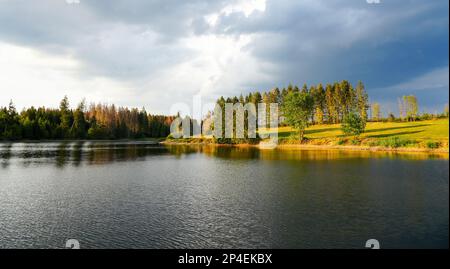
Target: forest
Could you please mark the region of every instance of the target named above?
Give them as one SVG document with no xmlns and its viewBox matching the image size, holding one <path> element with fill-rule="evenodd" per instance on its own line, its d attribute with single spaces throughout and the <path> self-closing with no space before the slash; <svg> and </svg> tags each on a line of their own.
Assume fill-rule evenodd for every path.
<svg viewBox="0 0 450 269">
<path fill-rule="evenodd" d="M 24 109 L 19 113 L 11 100 L 9 107 L 0 107 L 0 140 L 14 140 L 27 139 L 31 140 L 52 139 L 121 139 L 164 138 L 170 135 L 170 124 L 175 120 L 176 116 L 154 115 L 147 113 L 145 109 L 118 107 L 114 105 L 97 104 L 93 103 L 87 107 L 85 101 L 80 102 L 75 109 L 70 109 L 68 97 L 64 97 L 57 109 L 41 107 L 37 108 L 33 107 Z M 225 103 L 241 104 L 252 103 L 256 106 L 260 103 L 266 103 L 269 111 L 269 103 L 278 103 L 280 108 L 279 115 L 279 125 L 284 126 L 289 125 L 298 130 L 301 138 L 304 130 L 307 126 L 317 124 L 331 124 L 342 123 L 347 119 L 353 122 L 357 122 L 364 128 L 366 121 L 412 121 L 442 116 L 425 114 L 419 115 L 418 99 L 412 95 L 402 97 L 398 99 L 399 113 L 398 118 L 391 112 L 385 118 L 378 103 L 369 104 L 369 97 L 363 84 L 360 80 L 355 87 L 349 81 L 343 80 L 335 83 L 320 84 L 309 87 L 305 84 L 300 88 L 291 84 L 284 89 L 275 88 L 267 92 L 256 91 L 243 95 L 225 98 L 221 96 L 217 101 L 224 113 Z M 203 128 L 208 121 L 212 130 L 211 120 L 214 113 L 210 113 L 200 122 Z M 223 139 L 216 142 L 227 143 L 233 143 L 240 142 Z M 269 125 L 271 112 L 267 111 L 267 125 Z M 448 117 L 448 106 L 442 115 Z M 247 119 L 243 130 L 247 133 Z M 247 110 L 244 117 L 248 117 Z"/>
<path fill-rule="evenodd" d="M 420 120 L 418 101 L 414 95 L 403 96 L 397 100 L 400 114 L 396 117 L 392 111 L 383 116 L 382 109 L 379 103 L 369 103 L 369 97 L 364 85 L 360 80 L 355 87 L 346 80 L 338 82 L 328 83 L 325 86 L 321 83 L 309 87 L 305 84 L 300 88 L 291 84 L 287 87 L 281 89 L 275 88 L 267 92 L 261 92 L 259 91 L 251 92 L 244 96 L 243 95 L 225 98 L 222 96 L 216 101 L 223 109 L 226 103 L 240 103 L 244 104 L 249 103 L 257 104 L 262 102 L 267 104 L 274 103 L 279 103 L 281 123 L 288 115 L 286 115 L 286 102 L 290 95 L 298 93 L 307 99 L 306 107 L 302 107 L 301 110 L 310 110 L 309 116 L 307 120 L 311 124 L 332 124 L 341 123 L 346 115 L 352 112 L 359 114 L 360 117 L 367 121 L 381 121 L 391 117 L 398 121 L 411 121 Z"/>
<path fill-rule="evenodd" d="M 398 107 L 399 113 L 396 117 L 393 112 L 384 113 L 379 103 L 369 103 L 369 97 L 364 85 L 360 80 L 355 87 L 348 80 L 344 80 L 337 82 L 324 84 L 320 83 L 309 87 L 305 84 L 300 88 L 291 84 L 287 87 L 282 89 L 275 88 L 267 92 L 254 91 L 244 96 L 243 95 L 226 98 L 222 97 L 217 100 L 217 104 L 221 106 L 223 112 L 226 103 L 240 104 L 252 103 L 256 105 L 261 102 L 266 104 L 266 123 L 268 128 L 271 115 L 268 104 L 273 103 L 278 103 L 279 107 L 279 126 L 289 126 L 298 131 L 300 142 L 303 138 L 303 135 L 306 128 L 311 125 L 332 124 L 342 124 L 343 132 L 347 134 L 352 134 L 356 135 L 361 134 L 364 130 L 367 122 L 377 122 L 381 121 L 398 122 L 425 120 L 442 117 L 448 117 L 448 106 L 446 106 L 443 113 L 438 115 L 434 115 L 425 113 L 420 114 L 418 100 L 414 95 L 403 96 L 398 98 Z M 221 139 L 217 142 L 232 143 L 233 141 L 229 139 Z M 244 132 L 246 135 L 247 122 L 245 119 L 244 128 Z M 253 142 L 248 139 L 242 142 Z M 249 112 L 245 112 L 246 120 Z"/>
<path fill-rule="evenodd" d="M 70 109 L 68 97 L 64 97 L 62 100 L 58 109 L 52 109 L 43 107 L 35 108 L 33 107 L 25 109 L 19 113 L 11 101 L 9 106 L 0 108 L 0 140 L 12 140 L 27 139 L 31 140 L 50 139 L 124 139 L 157 138 L 166 137 L 170 132 L 170 125 L 175 117 L 148 114 L 144 109 L 130 109 L 113 105 L 93 104 L 87 107 L 84 100 L 74 109 Z"/>
</svg>

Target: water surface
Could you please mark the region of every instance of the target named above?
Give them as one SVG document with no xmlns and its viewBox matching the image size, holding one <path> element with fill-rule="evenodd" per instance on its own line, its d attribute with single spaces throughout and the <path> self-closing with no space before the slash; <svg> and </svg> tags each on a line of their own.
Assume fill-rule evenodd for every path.
<svg viewBox="0 0 450 269">
<path fill-rule="evenodd" d="M 82 248 L 363 248 L 366 240 L 374 238 L 380 241 L 382 248 L 448 248 L 449 210 L 449 166 L 448 157 L 418 154 L 375 153 L 358 151 L 319 150 L 259 150 L 255 148 L 240 148 L 201 146 L 163 146 L 148 142 L 105 142 L 0 143 L 0 248 L 63 248 L 67 239 L 72 238 L 79 240 Z"/>
</svg>

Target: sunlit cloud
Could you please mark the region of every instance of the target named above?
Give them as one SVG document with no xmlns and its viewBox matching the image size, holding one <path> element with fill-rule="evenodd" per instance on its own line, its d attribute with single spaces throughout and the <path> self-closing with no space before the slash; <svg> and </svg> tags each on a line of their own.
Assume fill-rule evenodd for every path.
<svg viewBox="0 0 450 269">
<path fill-rule="evenodd" d="M 144 107 L 159 113 L 167 113 L 172 102 L 190 100 L 194 94 L 201 94 L 210 99 L 220 96 L 237 95 L 258 89 L 263 90 L 295 84 L 327 82 L 346 79 L 354 83 L 363 80 L 371 97 L 396 95 L 391 86 L 408 82 L 417 83 L 420 77 L 448 65 L 448 1 L 426 1 L 412 0 L 407 9 L 401 1 L 382 1 L 376 5 L 361 1 L 273 0 L 147 1 L 136 0 L 84 1 L 73 2 L 44 0 L 37 3 L 19 0 L 0 2 L 0 37 L 2 58 L 0 68 L 6 76 L 0 76 L 0 104 L 7 104 L 12 98 L 19 107 L 33 105 L 56 106 L 60 98 L 66 94 L 75 102 L 84 97 L 90 101 L 114 102 L 122 105 Z M 423 99 L 427 106 L 440 105 L 441 99 L 430 99 L 419 92 L 419 99 Z M 427 79 L 430 85 L 439 77 L 430 75 Z"/>
<path fill-rule="evenodd" d="M 79 78 L 79 74 L 84 67 L 82 63 L 71 57 L 64 57 L 51 55 L 29 48 L 0 43 L 0 65 L 1 105 L 5 105 L 9 100 L 13 100 L 18 108 L 33 106 L 46 106 L 55 107 L 66 94 L 73 102 L 79 102 L 84 98 L 93 102 L 122 103 L 120 99 L 128 94 L 130 89 L 120 82 L 106 77 Z"/>
</svg>

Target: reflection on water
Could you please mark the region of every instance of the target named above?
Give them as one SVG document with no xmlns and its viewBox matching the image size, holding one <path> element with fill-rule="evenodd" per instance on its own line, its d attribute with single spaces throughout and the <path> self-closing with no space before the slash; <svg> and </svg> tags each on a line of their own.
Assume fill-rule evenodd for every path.
<svg viewBox="0 0 450 269">
<path fill-rule="evenodd" d="M 448 248 L 449 192 L 449 176 L 448 155 L 407 154 L 358 151 L 320 150 L 259 150 L 253 147 L 176 146 L 160 145 L 150 141 L 135 142 L 119 141 L 48 142 L 46 143 L 0 143 L 0 248 L 62 248 L 69 237 L 79 240 L 82 248 L 362 248 L 368 239 L 374 238 L 380 241 L 382 248 Z"/>
<path fill-rule="evenodd" d="M 412 160 L 441 159 L 448 159 L 448 154 L 439 154 L 395 152 L 350 151 L 330 149 L 326 150 L 308 149 L 292 149 L 260 150 L 255 147 L 238 147 L 203 145 L 162 145 L 152 141 L 138 141 L 128 142 L 106 141 L 94 142 L 79 141 L 75 142 L 20 143 L 0 143 L 0 157 L 1 167 L 5 168 L 9 166 L 11 160 L 19 162 L 25 167 L 32 164 L 47 163 L 52 163 L 61 169 L 67 165 L 78 166 L 82 164 L 95 165 L 124 161 L 145 160 L 146 157 L 158 155 L 171 155 L 177 157 L 190 154 L 204 154 L 212 157 L 238 159 L 285 160 L 333 160 L 359 158 L 390 158 Z"/>
<path fill-rule="evenodd" d="M 150 155 L 169 154 L 169 151 L 154 142 L 90 142 L 80 141 L 78 142 L 61 142 L 39 143 L 0 143 L 0 160 L 3 167 L 7 167 L 11 161 L 17 161 L 26 166 L 33 164 L 48 163 L 52 163 L 61 168 L 67 165 L 78 166 L 83 163 L 90 164 L 104 164 L 119 161 L 129 161 L 142 159 Z"/>
</svg>

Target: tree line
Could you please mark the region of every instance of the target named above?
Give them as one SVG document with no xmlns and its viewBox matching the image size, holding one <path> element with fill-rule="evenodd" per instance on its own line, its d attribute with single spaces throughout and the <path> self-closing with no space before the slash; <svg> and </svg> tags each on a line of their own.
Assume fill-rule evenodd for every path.
<svg viewBox="0 0 450 269">
<path fill-rule="evenodd" d="M 256 107 L 258 103 L 266 103 L 268 108 L 270 103 L 278 103 L 282 109 L 280 112 L 281 123 L 287 115 L 283 108 L 289 95 L 298 93 L 305 95 L 311 104 L 311 108 L 308 114 L 310 122 L 318 124 L 329 123 L 341 123 L 346 114 L 356 110 L 366 120 L 368 116 L 369 102 L 368 95 L 362 82 L 358 82 L 355 88 L 346 79 L 340 82 L 329 83 L 324 86 L 322 83 L 308 87 L 305 83 L 300 90 L 300 88 L 291 84 L 281 90 L 277 87 L 270 91 L 266 92 L 255 91 L 243 96 L 243 95 L 225 98 L 222 96 L 216 102 L 223 107 L 225 103 L 243 103 L 241 104 L 254 103 Z"/>
<path fill-rule="evenodd" d="M 255 91 L 244 95 L 225 98 L 223 96 L 218 99 L 217 103 L 222 109 L 223 114 L 226 103 L 241 104 L 253 103 L 257 109 L 257 103 L 265 103 L 267 111 L 266 114 L 266 127 L 269 127 L 270 118 L 272 114 L 269 110 L 269 103 L 277 103 L 280 109 L 279 118 L 280 125 L 290 125 L 299 131 L 300 139 L 302 141 L 304 131 L 308 125 L 315 124 L 342 124 L 344 133 L 357 135 L 364 131 L 366 122 L 371 121 L 406 121 L 425 120 L 433 118 L 448 117 L 448 107 L 447 105 L 443 113 L 434 115 L 425 113 L 419 115 L 419 106 L 417 98 L 413 95 L 409 95 L 399 98 L 399 115 L 397 118 L 393 113 L 389 113 L 387 118 L 383 117 L 380 104 L 376 103 L 370 104 L 368 94 L 363 83 L 360 80 L 355 87 L 347 80 L 343 80 L 338 82 L 324 84 L 320 83 L 309 87 L 305 84 L 300 88 L 291 84 L 287 87 L 282 89 L 276 88 L 266 92 Z M 247 127 L 247 112 L 245 119 L 245 130 Z"/>
<path fill-rule="evenodd" d="M 31 107 L 23 110 L 19 113 L 12 102 L 6 107 L 0 107 L 0 140 L 34 139 L 118 139 L 157 138 L 169 136 L 170 131 L 170 125 L 174 119 L 174 116 L 154 115 L 148 114 L 144 109 L 117 107 L 115 105 L 97 104 L 92 104 L 87 107 L 85 101 L 80 102 L 75 109 L 70 109 L 68 97 L 64 97 L 62 100 L 58 109 L 54 109 L 42 107 L 37 108 Z"/>
<path fill-rule="evenodd" d="M 443 112 L 439 114 L 419 113 L 419 102 L 416 96 L 412 95 L 408 95 L 398 98 L 398 107 L 399 113 L 396 117 L 393 112 L 389 112 L 384 115 L 381 105 L 377 102 L 369 103 L 369 97 L 364 85 L 360 80 L 355 87 L 345 79 L 343 81 L 331 83 L 308 86 L 305 84 L 300 88 L 291 84 L 287 87 L 281 89 L 277 87 L 269 91 L 256 91 L 243 95 L 224 98 L 222 95 L 216 102 L 224 109 L 226 103 L 240 104 L 253 103 L 257 107 L 257 103 L 265 103 L 267 110 L 270 103 L 278 103 L 280 108 L 280 121 L 282 125 L 287 115 L 285 107 L 287 96 L 292 93 L 301 93 L 307 95 L 307 99 L 311 99 L 312 110 L 308 119 L 311 124 L 331 124 L 342 123 L 345 116 L 351 112 L 355 112 L 361 116 L 365 121 L 383 121 L 387 120 L 394 121 L 410 121 L 434 118 L 448 117 L 448 105 L 445 107 Z"/>
<path fill-rule="evenodd" d="M 148 114 L 144 109 L 117 107 L 115 105 L 91 104 L 87 108 L 84 100 L 74 109 L 70 109 L 68 97 L 63 97 L 58 109 L 54 109 L 42 107 L 36 108 L 32 107 L 22 110 L 19 114 L 11 101 L 8 107 L 0 107 L 0 140 L 35 139 L 119 139 L 154 138 L 167 137 L 170 133 L 170 126 L 177 116 L 154 115 Z M 364 127 L 366 122 L 370 120 L 375 121 L 387 120 L 392 121 L 405 121 L 427 119 L 439 117 L 448 117 L 448 105 L 442 115 L 433 115 L 425 113 L 418 115 L 419 107 L 417 98 L 412 95 L 404 96 L 398 100 L 400 116 L 396 117 L 390 112 L 387 118 L 383 118 L 379 103 L 369 104 L 369 98 L 363 83 L 359 81 L 355 87 L 346 80 L 338 82 L 308 86 L 304 84 L 301 89 L 291 84 L 282 89 L 276 88 L 266 92 L 256 91 L 243 95 L 225 98 L 221 96 L 217 101 L 224 113 L 226 103 L 241 104 L 253 103 L 258 110 L 258 103 L 266 103 L 266 127 L 269 127 L 273 114 L 270 110 L 270 103 L 277 103 L 280 107 L 278 122 L 282 125 L 290 125 L 299 130 L 300 137 L 303 137 L 303 131 L 309 124 L 331 124 L 342 123 L 347 124 L 351 122 L 360 129 Z M 204 128 L 206 123 L 211 124 L 210 129 L 215 129 L 210 120 L 214 117 L 212 112 L 198 124 Z M 245 111 L 244 130 L 246 138 L 248 131 L 248 112 Z M 193 125 L 198 123 L 191 122 L 191 132 Z M 232 127 L 236 129 L 236 121 Z"/>
<path fill-rule="evenodd" d="M 253 103 L 256 108 L 259 103 L 266 103 L 266 127 L 269 127 L 269 123 L 273 114 L 270 110 L 270 103 L 277 103 L 279 106 L 279 121 L 281 125 L 290 125 L 299 130 L 300 140 L 303 139 L 304 129 L 310 124 L 326 124 L 342 123 L 345 118 L 351 113 L 356 113 L 364 122 L 368 120 L 369 99 L 363 83 L 360 80 L 354 88 L 351 83 L 346 80 L 341 81 L 324 85 L 321 83 L 309 87 L 305 84 L 300 88 L 291 84 L 281 90 L 277 87 L 267 92 L 261 92 L 259 91 L 251 92 L 244 96 L 243 95 L 225 98 L 222 96 L 217 101 L 223 112 L 226 103 L 240 104 Z M 248 113 L 246 111 L 244 125 L 244 133 L 246 133 Z M 258 117 L 258 112 L 255 116 Z"/>
</svg>

